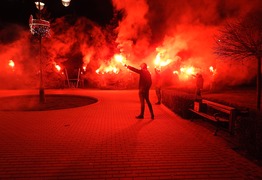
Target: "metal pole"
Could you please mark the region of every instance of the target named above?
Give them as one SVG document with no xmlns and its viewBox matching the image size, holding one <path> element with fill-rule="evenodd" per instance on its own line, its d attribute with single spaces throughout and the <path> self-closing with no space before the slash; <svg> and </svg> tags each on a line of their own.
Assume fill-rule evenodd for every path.
<svg viewBox="0 0 262 180">
<path fill-rule="evenodd" d="M 80 75 L 80 67 L 78 70 L 78 75 L 76 88 L 78 88 Z"/>
<path fill-rule="evenodd" d="M 45 95 L 43 83 L 43 71 L 42 64 L 43 66 L 42 57 L 42 35 L 40 32 L 39 37 L 40 35 L 39 40 L 39 51 L 40 67 L 40 80 L 39 95 L 39 99 L 40 103 L 45 103 Z M 38 4 L 39 8 L 38 7 L 39 11 L 39 19 L 41 19 L 41 14 L 40 1 Z"/>
<path fill-rule="evenodd" d="M 44 103 L 45 101 L 45 96 L 43 82 L 43 71 L 42 64 L 43 66 L 42 59 L 42 38 L 40 34 L 39 40 L 40 44 L 38 45 L 40 45 L 39 50 L 40 48 L 39 52 L 40 66 L 40 82 L 39 95 L 39 99 L 40 103 Z"/>
<path fill-rule="evenodd" d="M 70 84 L 68 75 L 67 70 L 65 67 L 65 71 L 68 84 L 68 88 L 70 88 Z"/>
</svg>

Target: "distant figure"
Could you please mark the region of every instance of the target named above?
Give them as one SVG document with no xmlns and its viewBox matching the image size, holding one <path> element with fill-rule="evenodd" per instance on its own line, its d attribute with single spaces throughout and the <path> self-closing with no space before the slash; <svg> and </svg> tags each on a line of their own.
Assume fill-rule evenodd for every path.
<svg viewBox="0 0 262 180">
<path fill-rule="evenodd" d="M 202 95 L 201 92 L 203 88 L 204 80 L 201 74 L 197 73 L 195 77 L 196 77 L 196 100 L 201 100 L 202 99 Z"/>
<path fill-rule="evenodd" d="M 162 81 L 160 71 L 159 69 L 155 68 L 155 88 L 156 94 L 158 101 L 154 104 L 159 105 L 161 104 L 161 93 Z"/>
<path fill-rule="evenodd" d="M 146 63 L 142 63 L 140 66 L 141 69 L 138 69 L 128 65 L 125 65 L 125 67 L 126 67 L 132 71 L 133 71 L 139 74 L 140 75 L 139 84 L 139 96 L 141 108 L 140 114 L 137 116 L 135 117 L 138 119 L 142 119 L 144 118 L 145 102 L 146 101 L 151 114 L 151 118 L 152 120 L 154 119 L 154 115 L 153 110 L 151 103 L 149 99 L 149 91 L 152 84 L 151 74 L 150 73 L 147 68 L 147 64 Z"/>
</svg>

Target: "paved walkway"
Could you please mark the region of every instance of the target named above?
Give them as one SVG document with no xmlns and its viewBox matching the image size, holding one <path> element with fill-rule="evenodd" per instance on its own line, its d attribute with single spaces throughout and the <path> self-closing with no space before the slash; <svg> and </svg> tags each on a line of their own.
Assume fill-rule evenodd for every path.
<svg viewBox="0 0 262 180">
<path fill-rule="evenodd" d="M 136 90 L 121 91 L 76 90 L 47 91 L 45 93 L 60 93 L 92 96 L 99 99 L 98 103 L 82 107 L 61 110 L 28 112 L 0 111 L 0 179 L 102 179 L 262 179 L 262 169 L 233 151 L 221 137 L 213 136 L 213 132 L 194 123 L 183 119 L 174 114 L 162 105 L 161 106 L 153 105 L 155 113 L 155 120 L 150 120 L 150 114 L 146 108 L 144 120 L 138 120 L 134 118 L 139 112 L 138 94 Z M 1 96 L 28 93 L 25 91 L 0 91 Z M 156 101 L 154 90 L 151 94 L 152 104 Z"/>
</svg>

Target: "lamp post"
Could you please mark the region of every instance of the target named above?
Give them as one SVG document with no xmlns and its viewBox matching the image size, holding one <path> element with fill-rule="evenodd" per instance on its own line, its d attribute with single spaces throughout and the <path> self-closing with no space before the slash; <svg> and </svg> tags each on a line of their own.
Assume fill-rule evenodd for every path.
<svg viewBox="0 0 262 180">
<path fill-rule="evenodd" d="M 39 51 L 40 67 L 40 80 L 39 95 L 39 99 L 40 103 L 44 103 L 45 101 L 44 85 L 43 84 L 43 69 L 42 65 L 43 67 L 42 56 L 42 34 L 40 34 L 39 39 Z M 41 12 L 44 7 L 45 4 L 41 2 L 35 2 L 37 9 L 40 11 L 39 16 L 40 21 L 41 19 Z"/>
<path fill-rule="evenodd" d="M 39 101 L 40 103 L 44 103 L 45 101 L 45 96 L 43 78 L 43 69 L 42 50 L 42 38 L 46 36 L 49 36 L 50 25 L 49 21 L 43 20 L 42 17 L 42 11 L 45 5 L 43 2 L 39 1 L 35 2 L 36 7 L 39 11 L 39 18 L 34 20 L 32 14 L 29 19 L 29 22 L 30 30 L 32 34 L 37 36 L 39 40 L 39 55 L 40 75 L 39 94 Z M 68 7 L 70 4 L 71 0 L 61 0 L 62 4 L 66 7 Z"/>
<path fill-rule="evenodd" d="M 42 38 L 48 34 L 50 29 L 50 24 L 48 21 L 42 20 L 41 13 L 45 5 L 43 2 L 37 1 L 39 2 L 35 2 L 36 7 L 39 11 L 39 18 L 37 19 L 33 19 L 32 15 L 30 18 L 29 26 L 30 24 L 30 29 L 31 33 L 36 35 L 38 37 L 39 41 L 39 61 L 40 71 L 39 76 L 40 74 L 39 94 L 39 101 L 40 103 L 44 103 L 45 101 L 45 96 L 43 80 L 43 72 L 42 49 Z"/>
</svg>

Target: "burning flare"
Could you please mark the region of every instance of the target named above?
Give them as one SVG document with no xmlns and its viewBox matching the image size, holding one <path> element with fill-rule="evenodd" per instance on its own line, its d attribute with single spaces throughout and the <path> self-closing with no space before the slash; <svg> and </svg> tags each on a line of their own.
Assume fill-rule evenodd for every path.
<svg viewBox="0 0 262 180">
<path fill-rule="evenodd" d="M 176 70 L 172 71 L 174 72 L 172 73 L 178 75 L 179 79 L 180 80 L 185 81 L 187 80 L 196 74 L 196 68 L 192 66 L 187 66 L 189 67 L 182 67 L 181 66 L 180 71 Z"/>
<path fill-rule="evenodd" d="M 173 61 L 170 59 L 162 60 L 161 57 L 161 53 L 158 53 L 156 56 L 154 63 L 156 67 L 160 68 L 168 65 Z"/>
<path fill-rule="evenodd" d="M 115 73 L 113 74 L 118 74 L 120 70 L 120 67 L 119 69 L 117 63 L 121 63 L 124 67 L 125 61 L 126 63 L 126 58 L 121 54 L 115 54 L 113 58 L 112 58 L 108 64 L 109 65 L 105 64 L 102 64 L 96 71 L 97 74 L 105 74 L 109 73 L 110 74 Z"/>
<path fill-rule="evenodd" d="M 210 72 L 214 75 L 216 74 L 216 68 L 215 70 L 213 66 L 210 66 L 209 68 Z"/>
<path fill-rule="evenodd" d="M 121 54 L 115 54 L 114 57 L 115 61 L 120 62 L 123 66 L 125 64 L 126 60 L 126 58 Z M 124 63 L 124 61 L 125 61 L 125 62 Z"/>
<path fill-rule="evenodd" d="M 61 69 L 62 68 L 58 65 L 55 65 L 56 68 L 59 72 Z"/>
<path fill-rule="evenodd" d="M 15 64 L 13 60 L 9 60 L 9 66 L 12 68 L 14 68 Z"/>
<path fill-rule="evenodd" d="M 118 74 L 119 72 L 119 68 L 116 67 L 111 65 L 107 66 L 102 66 L 104 65 L 100 66 L 100 68 L 96 70 L 96 73 L 99 74 L 108 74 L 106 73 L 113 74 L 111 73 Z"/>
</svg>

